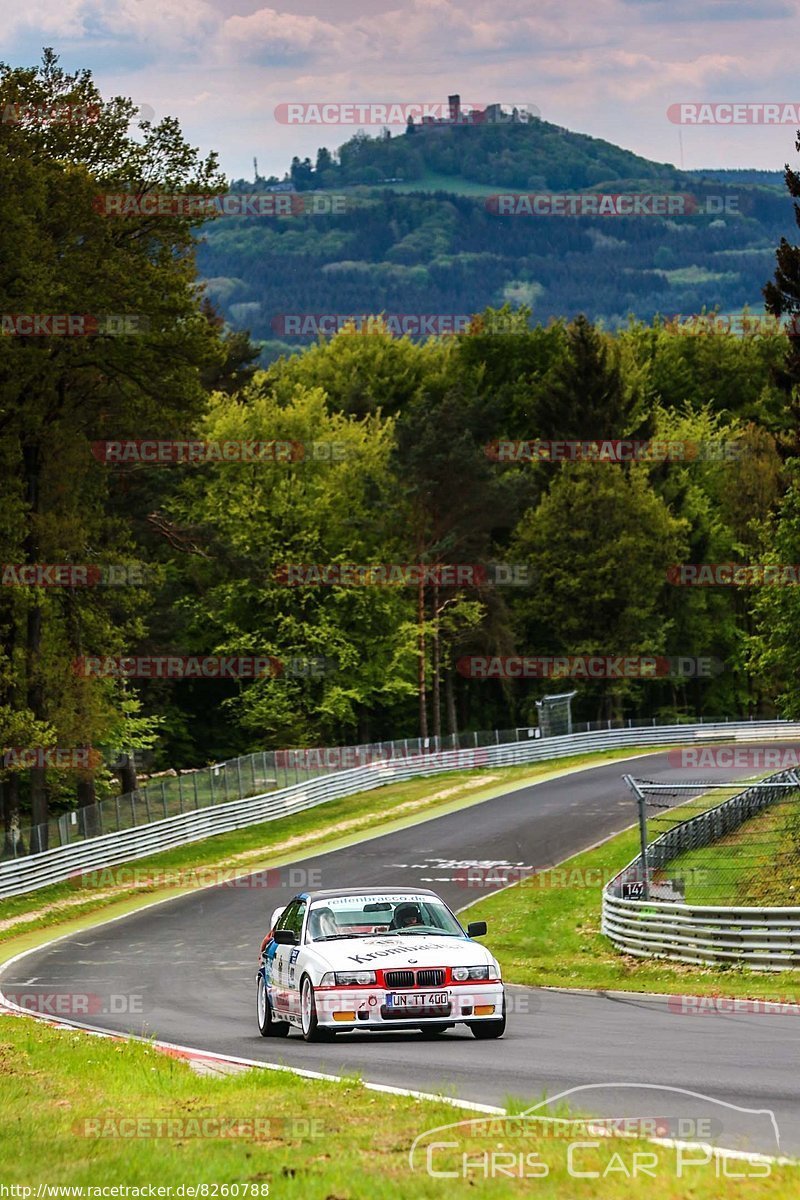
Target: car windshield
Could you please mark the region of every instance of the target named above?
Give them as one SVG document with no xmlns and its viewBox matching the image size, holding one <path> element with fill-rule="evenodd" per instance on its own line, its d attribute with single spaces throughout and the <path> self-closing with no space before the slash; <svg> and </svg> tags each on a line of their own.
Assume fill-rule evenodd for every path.
<svg viewBox="0 0 800 1200">
<path fill-rule="evenodd" d="M 371 937 L 389 934 L 413 934 L 425 936 L 438 936 L 465 937 L 464 931 L 448 908 L 436 897 L 421 895 L 376 894 L 352 897 L 335 897 L 318 900 L 311 905 L 307 930 L 307 941 L 328 941 L 357 937 Z"/>
</svg>

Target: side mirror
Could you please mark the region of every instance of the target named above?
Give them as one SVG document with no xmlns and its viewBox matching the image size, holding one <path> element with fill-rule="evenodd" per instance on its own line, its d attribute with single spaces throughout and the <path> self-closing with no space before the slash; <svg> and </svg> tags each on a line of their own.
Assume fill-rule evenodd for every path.
<svg viewBox="0 0 800 1200">
<path fill-rule="evenodd" d="M 286 929 L 274 931 L 273 938 L 276 943 L 280 945 L 289 945 L 293 946 L 298 944 L 298 939 L 297 935 L 294 931 Z"/>
<path fill-rule="evenodd" d="M 487 925 L 486 921 L 478 921 L 474 922 L 470 922 L 467 927 L 467 933 L 468 937 L 479 937 L 485 935 L 487 932 Z"/>
</svg>

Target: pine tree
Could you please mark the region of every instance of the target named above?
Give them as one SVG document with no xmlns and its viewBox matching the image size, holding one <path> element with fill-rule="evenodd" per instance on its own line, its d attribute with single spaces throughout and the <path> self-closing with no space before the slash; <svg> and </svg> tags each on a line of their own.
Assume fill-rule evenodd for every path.
<svg viewBox="0 0 800 1200">
<path fill-rule="evenodd" d="M 567 329 L 567 353 L 557 361 L 536 390 L 533 407 L 536 424 L 535 435 L 542 439 L 562 438 L 579 440 L 628 437 L 634 434 L 641 436 L 645 433 L 641 400 L 627 385 L 621 367 L 614 357 L 607 337 L 593 326 L 584 315 L 580 315 Z"/>
<path fill-rule="evenodd" d="M 797 432 L 800 423 L 800 246 L 790 244 L 783 236 L 776 252 L 775 280 L 768 282 L 763 289 L 766 311 L 777 317 L 788 315 L 791 319 L 787 327 L 788 347 L 784 367 L 776 372 L 776 382 L 787 394 L 789 407 L 794 419 L 792 423 L 793 433 L 789 435 L 788 453 L 794 456 L 800 453 L 800 437 Z M 786 164 L 785 175 L 786 186 L 794 202 L 793 206 L 796 224 L 800 227 L 800 176 Z M 800 136 L 795 143 L 796 150 L 800 151 Z"/>
</svg>

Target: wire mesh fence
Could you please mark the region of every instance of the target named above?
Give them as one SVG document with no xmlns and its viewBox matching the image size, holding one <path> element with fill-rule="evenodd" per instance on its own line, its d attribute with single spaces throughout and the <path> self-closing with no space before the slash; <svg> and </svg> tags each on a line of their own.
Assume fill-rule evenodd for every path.
<svg viewBox="0 0 800 1200">
<path fill-rule="evenodd" d="M 477 748 L 531 739 L 540 735 L 537 726 L 508 730 L 476 731 L 443 737 L 411 738 L 351 746 L 262 751 L 228 760 L 194 771 L 166 773 L 137 790 L 69 811 L 45 824 L 7 830 L 0 860 L 20 857 L 110 833 L 118 832 L 198 809 L 266 794 L 338 771 L 385 761 L 431 756 L 455 749 Z"/>
<path fill-rule="evenodd" d="M 568 705 L 558 707 L 558 721 L 499 730 L 469 731 L 438 737 L 400 739 L 349 746 L 304 748 L 257 752 L 195 770 L 165 773 L 133 792 L 110 797 L 100 802 L 70 810 L 42 825 L 26 825 L 7 829 L 0 853 L 0 861 L 17 858 L 107 834 L 130 829 L 187 812 L 265 794 L 330 773 L 379 762 L 441 754 L 450 750 L 478 748 L 522 742 L 537 738 L 559 736 L 568 720 Z M 644 729 L 676 724 L 675 718 L 652 718 L 614 718 L 585 722 L 569 722 L 569 732 L 577 734 L 616 729 Z M 691 724 L 727 724 L 727 719 L 695 718 Z"/>
<path fill-rule="evenodd" d="M 614 883 L 611 893 L 623 899 L 648 899 L 723 906 L 800 905 L 800 776 L 794 767 L 760 780 L 729 781 L 685 780 L 668 783 L 628 778 L 640 804 L 640 839 L 646 843 L 646 872 L 641 854 Z"/>
</svg>

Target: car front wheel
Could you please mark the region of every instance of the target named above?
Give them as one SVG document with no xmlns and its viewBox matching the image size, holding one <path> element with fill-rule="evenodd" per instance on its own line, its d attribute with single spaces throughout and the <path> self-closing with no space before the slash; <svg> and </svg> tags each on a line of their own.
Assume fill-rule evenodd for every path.
<svg viewBox="0 0 800 1200">
<path fill-rule="evenodd" d="M 259 973 L 257 984 L 257 1017 L 259 1029 L 262 1037 L 285 1037 L 289 1032 L 290 1027 L 288 1022 L 274 1020 L 268 993 L 263 974 Z"/>
<path fill-rule="evenodd" d="M 498 1019 L 485 1020 L 469 1023 L 472 1032 L 475 1038 L 479 1040 L 484 1040 L 498 1038 L 504 1035 L 506 1027 L 506 1013 L 505 996 L 503 1002 L 502 1016 Z"/>
<path fill-rule="evenodd" d="M 301 1026 L 304 1039 L 308 1042 L 330 1041 L 333 1037 L 334 1032 L 324 1027 L 320 1026 L 318 1022 L 314 989 L 310 979 L 306 974 L 301 981 Z"/>
</svg>

